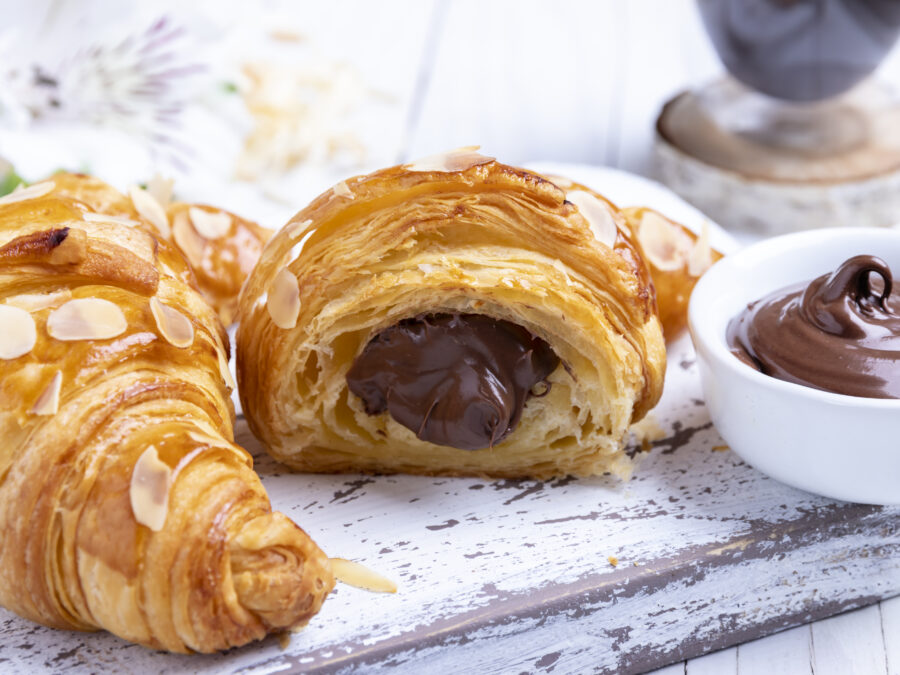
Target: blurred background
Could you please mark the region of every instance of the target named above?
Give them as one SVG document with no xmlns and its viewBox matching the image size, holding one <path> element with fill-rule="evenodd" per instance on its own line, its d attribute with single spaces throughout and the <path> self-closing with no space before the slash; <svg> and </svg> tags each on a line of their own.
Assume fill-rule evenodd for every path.
<svg viewBox="0 0 900 675">
<path fill-rule="evenodd" d="M 652 176 L 655 120 L 663 104 L 678 92 L 714 81 L 724 70 L 702 26 L 694 0 L 558 0 L 552 3 L 529 0 L 404 0 L 304 2 L 219 0 L 135 2 L 51 0 L 3 1 L 0 46 L 0 153 L 26 180 L 36 180 L 59 168 L 92 172 L 121 188 L 159 172 L 176 178 L 176 191 L 189 198 L 217 203 L 276 227 L 314 196 L 341 178 L 463 145 L 481 145 L 483 151 L 511 164 L 548 160 L 606 165 Z M 900 58 L 895 51 L 883 62 L 878 76 L 897 81 Z"/>
</svg>

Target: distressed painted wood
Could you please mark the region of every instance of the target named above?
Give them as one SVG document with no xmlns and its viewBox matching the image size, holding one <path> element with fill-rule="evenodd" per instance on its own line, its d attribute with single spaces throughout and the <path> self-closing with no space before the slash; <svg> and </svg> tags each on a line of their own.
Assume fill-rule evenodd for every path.
<svg viewBox="0 0 900 675">
<path fill-rule="evenodd" d="M 617 105 L 610 105 L 609 94 L 621 86 L 623 35 L 613 17 L 619 16 L 621 3 L 616 0 L 540 2 L 536 0 L 459 0 L 444 3 L 440 34 L 436 38 L 421 110 L 411 130 L 406 157 L 429 155 L 449 148 L 479 143 L 506 163 L 519 164 L 529 160 L 566 156 L 571 161 L 608 163 L 615 140 Z"/>
<path fill-rule="evenodd" d="M 18 671 L 46 668 L 76 673 L 148 670 L 163 672 L 334 672 L 357 668 L 405 673 L 456 671 L 460 662 L 478 672 L 639 672 L 706 653 L 900 593 L 900 510 L 833 502 L 788 488 L 759 474 L 726 449 L 711 426 L 701 399 L 690 343 L 684 338 L 673 347 L 665 395 L 655 418 L 668 433 L 647 453 L 638 454 L 635 479 L 623 485 L 608 479 L 537 481 L 496 481 L 398 476 L 309 476 L 289 474 L 257 450 L 257 466 L 276 506 L 298 521 L 330 554 L 358 560 L 399 582 L 400 592 L 389 597 L 341 586 L 313 622 L 282 651 L 274 639 L 218 657 L 185 657 L 155 653 L 106 635 L 54 632 L 0 611 L 0 663 Z M 243 428 L 239 439 L 254 448 L 254 441 Z"/>
</svg>

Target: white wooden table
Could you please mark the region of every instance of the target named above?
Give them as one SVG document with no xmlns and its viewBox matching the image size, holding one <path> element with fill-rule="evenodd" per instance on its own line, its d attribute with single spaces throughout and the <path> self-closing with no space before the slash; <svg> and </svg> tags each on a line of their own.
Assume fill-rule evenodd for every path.
<svg viewBox="0 0 900 675">
<path fill-rule="evenodd" d="M 486 152 L 513 164 L 545 159 L 609 165 L 640 173 L 650 173 L 653 122 L 662 103 L 677 91 L 715 77 L 721 69 L 703 34 L 691 0 L 561 0 L 551 3 L 528 0 L 381 0 L 377 3 L 341 1 L 296 4 L 220 2 L 207 1 L 188 10 L 168 1 L 148 11 L 190 12 L 193 18 L 205 12 L 218 17 L 215 30 L 228 31 L 262 20 L 301 32 L 324 58 L 350 62 L 368 84 L 387 96 L 388 103 L 375 106 L 359 121 L 359 135 L 368 153 L 363 168 L 372 168 L 462 145 L 481 144 Z M 755 673 L 900 675 L 900 597 L 664 668 L 657 675 Z M 296 187 L 293 196 L 298 206 L 334 180 L 327 168 Z M 882 76 L 900 82 L 900 57 L 896 52 L 882 69 Z M 4 0 L 6 17 L 28 4 Z M 271 214 L 273 226 L 294 208 L 287 205 Z M 227 196 L 240 208 L 240 194 Z"/>
</svg>

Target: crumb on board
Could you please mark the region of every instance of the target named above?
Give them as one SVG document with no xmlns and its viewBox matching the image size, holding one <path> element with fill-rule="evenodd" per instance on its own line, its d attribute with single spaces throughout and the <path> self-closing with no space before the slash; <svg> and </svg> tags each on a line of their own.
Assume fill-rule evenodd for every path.
<svg viewBox="0 0 900 675">
<path fill-rule="evenodd" d="M 730 450 L 730 447 L 727 445 L 714 445 L 716 446 L 712 446 L 711 450 L 714 452 L 724 452 Z"/>
<path fill-rule="evenodd" d="M 660 440 L 666 437 L 666 432 L 652 414 L 648 414 L 641 420 L 631 426 L 630 431 L 633 435 L 636 441 L 638 441 L 643 452 L 648 452 L 652 447 L 653 442 Z"/>
<path fill-rule="evenodd" d="M 619 561 L 617 557 L 615 556 L 608 556 L 608 560 L 611 566 L 616 567 L 618 566 Z"/>
</svg>

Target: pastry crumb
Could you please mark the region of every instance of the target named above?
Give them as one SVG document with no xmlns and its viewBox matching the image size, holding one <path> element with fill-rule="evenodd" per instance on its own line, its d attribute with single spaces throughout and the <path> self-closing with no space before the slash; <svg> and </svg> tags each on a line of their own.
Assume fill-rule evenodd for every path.
<svg viewBox="0 0 900 675">
<path fill-rule="evenodd" d="M 647 452 L 652 449 L 653 442 L 660 440 L 666 437 L 666 432 L 652 414 L 649 414 L 641 420 L 630 427 L 630 431 L 633 435 L 635 440 L 639 442 L 642 452 Z"/>
<path fill-rule="evenodd" d="M 608 556 L 608 560 L 611 566 L 616 567 L 618 566 L 619 561 L 617 557 L 615 556 Z"/>
<path fill-rule="evenodd" d="M 711 450 L 714 452 L 724 452 L 730 450 L 730 447 L 727 445 L 714 445 L 716 446 L 712 446 Z"/>
</svg>

